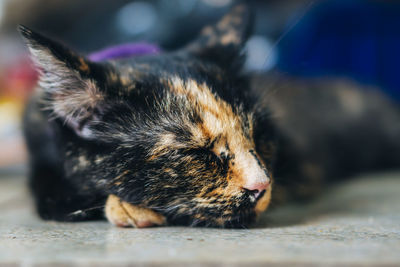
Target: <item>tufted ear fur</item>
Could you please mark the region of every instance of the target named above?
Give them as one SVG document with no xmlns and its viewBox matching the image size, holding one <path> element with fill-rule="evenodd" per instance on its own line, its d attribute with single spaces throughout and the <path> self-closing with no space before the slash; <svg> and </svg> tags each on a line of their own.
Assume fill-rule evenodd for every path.
<svg viewBox="0 0 400 267">
<path fill-rule="evenodd" d="M 105 98 L 105 92 L 99 86 L 105 78 L 105 70 L 103 66 L 96 63 L 91 62 L 83 57 L 78 55 L 62 45 L 50 39 L 23 26 L 19 26 L 19 30 L 27 44 L 34 62 L 39 72 L 39 80 L 40 90 L 42 90 L 45 109 L 50 110 L 55 117 L 61 119 L 79 135 L 86 138 L 91 138 L 91 134 L 87 126 L 88 122 L 96 117 Z"/>
<path fill-rule="evenodd" d="M 240 68 L 242 61 L 241 54 L 243 47 L 249 36 L 253 26 L 252 15 L 249 9 L 249 7 L 244 4 L 239 4 L 232 7 L 230 11 L 224 16 L 214 25 L 206 26 L 201 32 L 198 38 L 187 47 L 188 51 L 193 54 L 214 62 L 226 68 Z"/>
</svg>

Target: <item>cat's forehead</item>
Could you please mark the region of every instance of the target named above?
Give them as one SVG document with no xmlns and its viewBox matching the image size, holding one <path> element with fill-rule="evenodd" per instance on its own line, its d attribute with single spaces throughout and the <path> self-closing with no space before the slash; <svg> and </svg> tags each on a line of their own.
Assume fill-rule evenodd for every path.
<svg viewBox="0 0 400 267">
<path fill-rule="evenodd" d="M 207 80 L 211 83 L 223 82 L 225 77 L 223 69 L 216 65 L 185 53 L 181 53 L 170 53 L 155 55 L 142 56 L 114 62 L 111 63 L 117 67 L 119 74 L 126 83 L 130 82 L 155 83 L 170 79 L 174 77 L 179 77 L 182 79 L 191 79 L 199 82 Z M 159 85 L 165 85 L 164 83 Z"/>
<path fill-rule="evenodd" d="M 190 143 L 195 146 L 208 146 L 214 150 L 218 154 L 232 150 L 250 149 L 253 145 L 252 134 L 251 114 L 242 112 L 222 99 L 211 89 L 208 83 L 189 78 L 184 79 L 177 76 L 173 76 L 163 81 L 170 94 L 180 99 L 184 99 L 192 112 L 196 114 L 197 119 L 195 121 L 187 119 L 185 125 L 191 136 Z M 161 138 L 164 145 L 173 144 L 177 143 L 170 141 L 178 139 L 169 133 L 167 133 Z"/>
<path fill-rule="evenodd" d="M 177 120 L 171 124 L 180 124 L 190 134 L 189 143 L 194 146 L 204 146 L 214 141 L 215 150 L 222 152 L 228 148 L 232 149 L 252 146 L 251 136 L 252 136 L 251 114 L 242 111 L 240 107 L 222 97 L 222 93 L 231 89 L 229 78 L 220 67 L 183 55 L 160 55 L 156 56 L 141 57 L 119 64 L 120 78 L 128 91 L 142 90 L 151 95 L 161 95 L 162 106 L 167 110 L 157 112 L 175 114 Z M 173 136 L 175 134 L 167 131 L 160 136 L 160 146 L 174 145 L 183 147 L 188 144 L 176 141 L 182 140 L 182 136 Z M 172 102 L 179 102 L 182 110 L 170 110 Z M 196 115 L 189 117 L 189 112 Z"/>
</svg>

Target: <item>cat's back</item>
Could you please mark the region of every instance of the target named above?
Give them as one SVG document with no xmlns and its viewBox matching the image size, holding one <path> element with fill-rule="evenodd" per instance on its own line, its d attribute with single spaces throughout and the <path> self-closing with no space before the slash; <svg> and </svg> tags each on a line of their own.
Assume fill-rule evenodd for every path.
<svg viewBox="0 0 400 267">
<path fill-rule="evenodd" d="M 261 94 L 264 103 L 271 111 L 271 115 L 281 135 L 289 142 L 291 148 L 304 158 L 323 168 L 327 172 L 325 176 L 337 177 L 356 172 L 391 167 L 400 166 L 400 114 L 398 105 L 376 88 L 364 87 L 345 79 L 323 78 L 314 79 L 296 78 L 280 75 L 266 75 L 254 77 L 253 82 L 253 87 L 257 94 Z"/>
</svg>

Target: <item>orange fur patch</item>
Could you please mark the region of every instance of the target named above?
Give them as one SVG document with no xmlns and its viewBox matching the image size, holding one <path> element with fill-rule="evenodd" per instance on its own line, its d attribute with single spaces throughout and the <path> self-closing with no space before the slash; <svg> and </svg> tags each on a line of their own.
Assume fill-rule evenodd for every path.
<svg viewBox="0 0 400 267">
<path fill-rule="evenodd" d="M 265 193 L 264 196 L 259 199 L 255 208 L 255 211 L 258 216 L 260 214 L 267 209 L 270 203 L 271 199 L 271 195 L 272 189 L 270 185 L 269 187 Z"/>
<path fill-rule="evenodd" d="M 113 195 L 109 195 L 106 204 L 105 209 L 105 213 L 108 221 L 117 226 L 122 227 L 134 227 L 141 228 L 148 227 L 156 225 L 161 225 L 165 224 L 165 217 L 149 209 L 144 208 L 130 204 L 126 202 L 120 200 L 117 196 Z"/>
</svg>

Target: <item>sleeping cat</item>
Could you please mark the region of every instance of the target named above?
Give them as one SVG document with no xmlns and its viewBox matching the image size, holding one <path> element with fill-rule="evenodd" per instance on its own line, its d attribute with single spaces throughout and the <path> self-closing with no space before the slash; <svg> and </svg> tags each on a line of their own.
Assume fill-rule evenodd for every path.
<svg viewBox="0 0 400 267">
<path fill-rule="evenodd" d="M 244 58 L 242 51 L 251 29 L 251 16 L 245 5 L 237 5 L 215 25 L 204 28 L 198 38 L 184 48 L 173 52 L 98 62 L 93 62 L 50 39 L 21 26 L 20 30 L 29 48 L 40 73 L 39 85 L 27 106 L 24 121 L 25 136 L 30 156 L 30 184 L 35 197 L 37 211 L 43 219 L 66 221 L 90 220 L 104 218 L 104 210 L 109 221 L 117 225 L 143 227 L 162 224 L 221 227 L 247 227 L 272 203 L 278 203 L 290 199 L 305 199 L 313 195 L 335 178 L 348 176 L 356 172 L 399 166 L 400 154 L 400 115 L 397 107 L 376 90 L 362 90 L 345 82 L 309 81 L 296 80 L 282 75 L 251 76 L 242 72 Z"/>
</svg>

